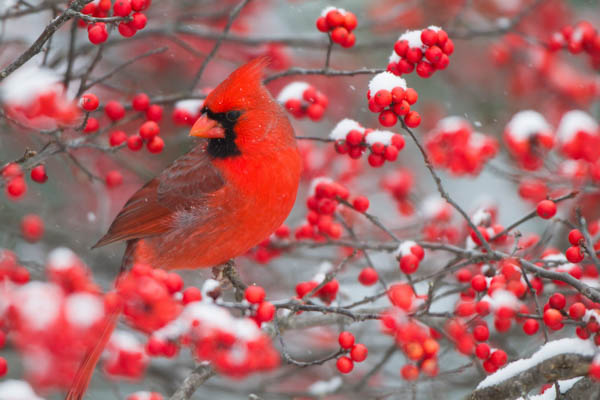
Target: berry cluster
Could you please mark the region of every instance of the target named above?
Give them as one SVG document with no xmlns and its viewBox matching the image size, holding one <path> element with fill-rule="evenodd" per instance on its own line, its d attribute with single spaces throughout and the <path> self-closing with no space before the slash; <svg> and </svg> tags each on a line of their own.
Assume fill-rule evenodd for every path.
<svg viewBox="0 0 600 400">
<path fill-rule="evenodd" d="M 297 81 L 285 86 L 281 91 L 277 97 L 278 102 L 282 104 L 295 118 L 299 119 L 308 116 L 311 120 L 316 121 L 321 120 L 328 105 L 329 101 L 326 95 L 319 91 L 313 86 L 305 82 Z"/>
<path fill-rule="evenodd" d="M 302 299 L 312 292 L 314 292 L 311 297 L 319 297 L 324 303 L 329 304 L 337 297 L 339 287 L 339 283 L 336 279 L 332 279 L 323 284 L 326 278 L 326 273 L 332 269 L 332 266 L 328 261 L 321 264 L 319 272 L 309 281 L 300 282 L 296 286 L 295 290 L 299 299 Z"/>
<path fill-rule="evenodd" d="M 568 261 L 572 263 L 578 263 L 582 261 L 586 257 L 583 250 L 585 247 L 585 239 L 583 233 L 578 229 L 574 229 L 569 232 L 568 237 L 569 242 L 572 246 L 566 250 L 565 255 Z"/>
<path fill-rule="evenodd" d="M 543 164 L 543 159 L 547 152 L 553 148 L 554 142 L 553 129 L 543 116 L 538 112 L 530 110 L 525 110 L 515 114 L 508 123 L 505 128 L 503 138 L 511 154 L 517 161 L 521 167 L 527 170 L 538 170 Z"/>
<path fill-rule="evenodd" d="M 454 175 L 463 175 L 467 174 L 478 175 L 486 162 L 495 156 L 498 150 L 498 143 L 494 138 L 475 131 L 468 121 L 460 117 L 446 117 L 437 122 L 436 127 L 425 136 L 425 147 L 434 166 L 447 169 Z"/>
<path fill-rule="evenodd" d="M 449 64 L 449 56 L 454 52 L 454 44 L 452 40 L 448 38 L 447 33 L 440 28 L 435 26 L 431 26 L 426 29 L 420 30 L 407 31 L 399 37 L 394 46 L 394 51 L 390 56 L 387 70 L 398 76 L 411 73 L 415 70 L 420 77 L 427 78 L 431 77 L 436 71 L 445 69 Z"/>
<path fill-rule="evenodd" d="M 583 160 L 592 163 L 600 160 L 600 126 L 590 115 L 583 111 L 577 110 L 573 110 L 564 114 L 559 123 L 556 133 L 558 143 L 563 154 L 570 159 L 579 160 Z"/>
<path fill-rule="evenodd" d="M 147 23 L 147 18 L 145 14 L 141 12 L 148 8 L 151 4 L 151 0 L 116 0 L 112 6 L 110 0 L 102 0 L 89 3 L 80 11 L 84 14 L 99 18 L 107 17 L 110 13 L 111 5 L 113 16 L 126 18 L 129 20 L 118 23 L 118 30 L 121 36 L 128 38 L 134 36 L 138 30 L 144 29 Z M 88 34 L 88 38 L 91 43 L 97 45 L 104 42 L 108 39 L 109 33 L 105 22 L 100 22 L 88 23 L 80 18 L 79 23 L 81 27 L 87 26 Z"/>
<path fill-rule="evenodd" d="M 160 133 L 160 128 L 158 124 L 162 119 L 163 109 L 160 105 L 151 104 L 150 99 L 145 93 L 139 93 L 133 97 L 131 104 L 132 109 L 142 114 L 146 120 L 140 127 L 137 135 L 135 134 L 128 136 L 123 130 L 114 130 L 110 133 L 109 140 L 110 145 L 114 147 L 126 144 L 129 149 L 133 151 L 138 151 L 143 147 L 144 141 L 149 152 L 154 153 L 160 153 L 164 147 L 164 142 L 162 138 L 158 136 Z M 126 111 L 124 106 L 119 102 L 115 100 L 111 100 L 105 104 L 104 109 L 106 115 L 110 121 L 114 123 L 124 118 Z M 96 95 L 91 93 L 87 93 L 81 96 L 80 103 L 81 107 L 87 112 L 92 112 L 98 109 L 100 103 Z M 90 133 L 95 132 L 99 129 L 100 125 L 97 119 L 93 117 L 89 117 L 83 133 Z"/>
<path fill-rule="evenodd" d="M 376 75 L 369 81 L 367 96 L 369 110 L 374 113 L 378 113 L 380 124 L 387 127 L 393 126 L 398 122 L 398 118 L 404 118 L 404 122 L 408 127 L 413 128 L 419 126 L 421 119 L 419 113 L 415 111 L 411 111 L 411 106 L 417 102 L 418 98 L 418 94 L 413 88 L 407 88 L 405 80 L 386 71 Z"/>
<path fill-rule="evenodd" d="M 501 224 L 496 223 L 497 210 L 493 207 L 482 207 L 475 212 L 471 218 L 471 220 L 479 232 L 486 242 L 489 242 L 494 237 L 493 244 L 503 245 L 508 243 L 510 239 L 506 234 L 496 237 L 499 234 L 505 229 Z M 481 241 L 476 233 L 473 229 L 469 228 L 469 237 L 466 244 L 467 248 L 472 248 L 482 245 Z"/>
<path fill-rule="evenodd" d="M 369 164 L 373 167 L 380 167 L 387 161 L 392 162 L 396 160 L 399 153 L 405 146 L 405 142 L 403 136 L 389 131 L 377 130 L 363 128 L 358 122 L 348 119 L 342 119 L 334 128 L 330 133 L 329 138 L 335 141 L 335 149 L 338 154 L 347 154 L 353 159 L 357 159 L 361 157 L 365 150 L 369 149 L 370 153 L 368 157 Z"/>
<path fill-rule="evenodd" d="M 423 259 L 425 255 L 423 248 L 414 241 L 403 241 L 398 247 L 394 254 L 399 262 L 400 270 L 407 274 L 411 274 L 417 271 L 420 263 Z"/>
<path fill-rule="evenodd" d="M 353 47 L 357 39 L 352 31 L 357 27 L 357 19 L 355 14 L 340 8 L 332 7 L 327 7 L 321 12 L 321 16 L 316 21 L 316 27 L 321 32 L 328 33 L 332 41 L 346 48 Z"/>
<path fill-rule="evenodd" d="M 406 357 L 411 363 L 404 365 L 401 370 L 401 376 L 406 380 L 416 380 L 421 372 L 429 376 L 437 376 L 439 369 L 437 358 L 440 346 L 437 340 L 440 336 L 439 333 L 411 319 L 407 319 L 401 315 L 393 311 L 387 311 L 382 314 L 382 329 L 384 333 L 393 336 L 398 347 L 402 350 Z"/>
<path fill-rule="evenodd" d="M 548 48 L 552 51 L 556 51 L 565 48 L 572 54 L 578 54 L 585 51 L 590 57 L 590 62 L 595 69 L 600 69 L 600 34 L 589 21 L 581 21 L 574 26 L 568 25 L 563 27 L 560 31 L 553 34 L 548 44 Z"/>
<path fill-rule="evenodd" d="M 337 359 L 336 364 L 338 371 L 344 374 L 350 373 L 354 367 L 354 362 L 362 362 L 368 357 L 368 347 L 360 343 L 355 343 L 355 338 L 353 334 L 347 331 L 344 331 L 339 334 L 338 339 L 339 344 L 342 349 L 349 352 L 347 356 L 342 356 Z"/>
<path fill-rule="evenodd" d="M 6 196 L 10 199 L 15 201 L 21 199 L 27 191 L 27 183 L 20 165 L 15 163 L 9 163 L 0 169 L 0 177 L 6 182 L 5 189 Z M 31 169 L 30 176 L 33 181 L 39 183 L 44 183 L 48 178 L 46 174 L 44 165 L 41 164 Z M 28 236 L 23 228 L 22 231 L 24 237 L 28 238 Z M 27 223 L 28 228 L 34 226 L 28 223 Z M 35 235 L 31 237 L 33 241 Z M 41 229 L 43 232 L 43 223 Z"/>
<path fill-rule="evenodd" d="M 131 332 L 120 330 L 115 330 L 112 334 L 105 348 L 105 357 L 103 366 L 104 372 L 113 377 L 125 377 L 131 379 L 139 379 L 143 377 L 150 359 L 146 354 L 144 346 Z"/>
<path fill-rule="evenodd" d="M 120 276 L 117 285 L 117 291 L 123 302 L 123 314 L 130 325 L 139 330 L 146 332 L 152 332 L 162 327 L 177 317 L 182 308 L 175 299 L 173 295 L 183 289 L 183 281 L 179 275 L 174 273 L 169 273 L 161 269 L 155 269 L 145 264 L 135 264 L 130 271 Z"/>
<path fill-rule="evenodd" d="M 430 241 L 439 241 L 451 243 L 457 243 L 460 238 L 459 230 L 452 221 L 454 211 L 451 205 L 442 198 L 436 195 L 430 195 L 422 201 L 421 211 L 425 221 L 422 231 L 425 240 Z"/>
<path fill-rule="evenodd" d="M 403 215 L 408 216 L 412 215 L 414 212 L 414 206 L 410 199 L 411 192 L 414 188 L 414 177 L 412 172 L 408 169 L 402 168 L 403 169 L 398 169 L 386 175 L 381 179 L 380 186 L 393 197 L 397 204 L 399 212 Z"/>
<path fill-rule="evenodd" d="M 274 317 L 276 311 L 275 306 L 271 303 L 265 300 L 265 290 L 260 286 L 250 286 L 246 288 L 244 295 L 245 299 L 251 304 L 255 306 L 254 313 L 252 319 L 256 322 L 259 327 L 262 323 L 271 321 Z"/>
<path fill-rule="evenodd" d="M 178 318 L 154 334 L 154 340 L 177 342 L 189 347 L 199 360 L 211 362 L 218 372 L 228 376 L 242 378 L 254 372 L 267 371 L 276 368 L 279 364 L 279 356 L 268 336 L 261 331 L 253 320 L 246 318 L 235 318 L 225 309 L 212 304 L 210 297 L 206 297 L 201 301 L 194 301 L 187 304 Z M 269 317 L 270 311 L 268 306 L 263 306 L 266 312 L 259 317 L 260 304 L 255 318 Z M 248 295 L 253 301 L 258 300 L 252 289 Z M 271 304 L 263 301 L 262 305 Z"/>
<path fill-rule="evenodd" d="M 4 250 L 0 252 L 0 278 L 5 282 L 0 289 L 0 296 L 3 306 L 0 312 L 0 347 L 4 345 L 6 334 L 10 339 L 12 344 L 22 356 L 26 379 L 37 389 L 48 390 L 54 388 L 63 389 L 69 387 L 85 352 L 99 340 L 101 329 L 106 322 L 105 318 L 112 310 L 110 303 L 102 296 L 90 276 L 90 272 L 80 259 L 67 249 L 60 248 L 50 252 L 45 269 L 48 282 L 29 281 L 29 272 L 19 265 L 14 254 Z M 4 359 L 0 359 L 0 374 L 6 373 L 7 366 Z M 5 284 L 9 278 L 12 284 Z"/>
<path fill-rule="evenodd" d="M 75 103 L 66 92 L 60 76 L 56 71 L 47 68 L 28 65 L 12 74 L 3 81 L 0 90 L 4 110 L 9 117 L 24 125 L 37 129 L 55 129 L 59 127 L 67 127 L 75 125 L 79 119 L 81 114 Z"/>
<path fill-rule="evenodd" d="M 366 212 L 369 206 L 369 200 L 364 196 L 356 196 L 350 199 L 350 193 L 343 185 L 328 178 L 322 177 L 313 179 L 307 200 L 308 213 L 306 219 L 307 223 L 296 229 L 295 236 L 296 240 L 309 239 L 320 241 L 324 240 L 328 237 L 332 239 L 337 239 L 341 237 L 343 229 L 341 224 L 335 222 L 333 217 L 341 202 L 346 203 L 356 211 L 362 213 Z"/>
</svg>

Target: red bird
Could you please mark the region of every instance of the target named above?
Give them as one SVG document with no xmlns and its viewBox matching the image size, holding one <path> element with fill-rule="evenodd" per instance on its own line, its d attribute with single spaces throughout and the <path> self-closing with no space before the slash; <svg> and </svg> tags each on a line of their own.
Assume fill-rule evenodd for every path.
<svg viewBox="0 0 600 400">
<path fill-rule="evenodd" d="M 262 84 L 262 73 L 267 61 L 263 58 L 258 58 L 237 69 L 207 96 L 201 116 L 191 129 L 190 136 L 207 139 L 178 159 L 134 194 L 116 217 L 108 232 L 94 247 L 98 247 L 119 241 L 128 241 L 122 268 L 128 268 L 135 263 L 142 263 L 164 269 L 198 268 L 215 266 L 242 254 L 265 239 L 284 222 L 294 204 L 301 174 L 301 159 L 296 146 L 293 129 L 284 111 Z M 82 399 L 98 359 L 114 327 L 118 314 L 116 313 L 102 334 L 100 342 L 86 357 L 67 396 L 68 400 Z"/>
</svg>

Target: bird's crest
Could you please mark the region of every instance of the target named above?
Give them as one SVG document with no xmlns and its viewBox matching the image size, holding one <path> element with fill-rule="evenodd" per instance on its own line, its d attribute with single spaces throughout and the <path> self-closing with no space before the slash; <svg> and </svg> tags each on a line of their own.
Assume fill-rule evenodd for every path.
<svg viewBox="0 0 600 400">
<path fill-rule="evenodd" d="M 262 84 L 263 72 L 266 67 L 269 63 L 269 58 L 265 56 L 254 59 L 232 72 L 227 79 L 220 84 L 208 94 L 205 104 L 215 113 L 238 109 L 247 109 L 263 103 L 261 100 L 265 95 L 269 97 L 267 90 Z"/>
</svg>

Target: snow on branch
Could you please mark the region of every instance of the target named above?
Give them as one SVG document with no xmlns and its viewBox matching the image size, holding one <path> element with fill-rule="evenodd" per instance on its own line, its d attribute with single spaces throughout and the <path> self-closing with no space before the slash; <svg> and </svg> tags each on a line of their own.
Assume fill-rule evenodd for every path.
<svg viewBox="0 0 600 400">
<path fill-rule="evenodd" d="M 525 395 L 533 388 L 541 384 L 559 380 L 563 380 L 586 375 L 591 361 L 596 351 L 595 347 L 591 341 L 570 338 L 566 338 L 547 343 L 529 358 L 512 362 L 480 382 L 475 391 L 468 396 L 468 400 L 477 400 L 512 399 Z"/>
</svg>

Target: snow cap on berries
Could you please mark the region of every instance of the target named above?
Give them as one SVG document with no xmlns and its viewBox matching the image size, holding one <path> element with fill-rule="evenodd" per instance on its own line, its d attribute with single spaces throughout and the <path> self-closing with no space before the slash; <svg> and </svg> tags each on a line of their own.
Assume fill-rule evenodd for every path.
<svg viewBox="0 0 600 400">
<path fill-rule="evenodd" d="M 427 47 L 422 43 L 421 36 L 422 30 L 407 30 L 406 32 L 400 35 L 397 41 L 406 40 L 410 48 L 419 48 L 424 51 Z M 399 62 L 400 58 L 397 53 L 393 50 L 389 58 L 389 62 Z M 426 29 L 429 29 L 437 32 L 442 28 L 435 26 L 431 25 Z"/>
<path fill-rule="evenodd" d="M 300 81 L 296 81 L 290 83 L 283 88 L 277 97 L 277 101 L 283 104 L 290 99 L 302 99 L 304 91 L 310 87 L 311 85 L 306 82 Z"/>
<path fill-rule="evenodd" d="M 401 242 L 397 249 L 393 252 L 397 259 L 405 255 L 412 254 L 411 249 L 413 247 L 417 245 L 417 243 L 413 241 L 409 240 Z"/>
<path fill-rule="evenodd" d="M 346 138 L 347 133 L 352 130 L 356 130 L 364 133 L 365 129 L 358 122 L 351 119 L 346 118 L 338 122 L 338 123 L 329 134 L 329 138 L 335 140 L 342 140 Z"/>
<path fill-rule="evenodd" d="M 564 114 L 561 119 L 557 131 L 557 138 L 562 144 L 570 141 L 575 137 L 578 132 L 584 132 L 590 135 L 598 136 L 599 128 L 597 123 L 590 115 L 583 111 L 579 110 L 573 110 Z"/>
<path fill-rule="evenodd" d="M 524 110 L 515 114 L 507 124 L 506 129 L 507 134 L 516 140 L 525 140 L 534 135 L 551 135 L 552 132 L 552 128 L 542 114 L 532 110 Z"/>
<path fill-rule="evenodd" d="M 396 87 L 400 87 L 406 90 L 407 88 L 406 82 L 404 79 L 397 76 L 390 72 L 386 71 L 378 74 L 373 77 L 370 81 L 368 87 L 370 95 L 373 96 L 380 90 L 384 89 L 390 91 Z"/>
<path fill-rule="evenodd" d="M 386 146 L 392 145 L 392 137 L 397 134 L 391 131 L 379 130 L 375 130 L 370 132 L 365 136 L 365 141 L 368 145 L 372 145 L 376 143 L 380 143 Z"/>
</svg>

